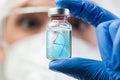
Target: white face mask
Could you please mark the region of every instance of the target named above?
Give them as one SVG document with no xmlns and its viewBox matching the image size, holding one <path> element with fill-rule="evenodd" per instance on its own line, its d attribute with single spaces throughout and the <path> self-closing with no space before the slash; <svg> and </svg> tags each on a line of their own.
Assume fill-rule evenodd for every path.
<svg viewBox="0 0 120 80">
<path fill-rule="evenodd" d="M 9 47 L 9 49 L 7 51 L 7 55 L 6 60 L 4 66 L 5 76 L 6 80 L 57 80 L 55 79 L 59 80 L 63 79 L 63 78 L 67 80 L 75 80 L 73 79 L 63 75 L 58 74 L 54 75 L 54 72 L 50 71 L 48 68 L 49 61 L 46 57 L 46 38 L 45 33 L 40 33 L 42 34 L 39 34 L 29 37 L 25 39 L 21 40 L 18 42 Z M 72 54 L 73 58 L 74 56 L 86 58 L 99 59 L 98 53 L 97 55 L 95 51 L 90 45 L 89 45 L 85 42 L 74 37 L 73 36 L 72 43 Z M 91 56 L 87 56 L 90 54 L 91 54 Z"/>
<path fill-rule="evenodd" d="M 6 80 L 39 80 L 37 79 L 42 80 L 54 80 L 53 77 L 54 79 L 52 72 L 51 74 L 49 69 L 48 71 L 48 66 L 49 60 L 46 59 L 46 52 L 45 47 L 46 49 L 45 41 L 46 43 L 45 39 L 46 41 L 45 33 L 41 33 L 43 34 L 38 34 L 31 37 L 29 37 L 16 43 L 9 48 L 7 52 L 7 55 L 4 67 L 5 74 Z"/>
</svg>

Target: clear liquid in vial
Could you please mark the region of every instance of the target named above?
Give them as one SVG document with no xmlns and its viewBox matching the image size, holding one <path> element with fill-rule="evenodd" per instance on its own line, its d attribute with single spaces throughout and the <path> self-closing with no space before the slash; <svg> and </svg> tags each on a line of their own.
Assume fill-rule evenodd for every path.
<svg viewBox="0 0 120 80">
<path fill-rule="evenodd" d="M 47 31 L 47 58 L 52 60 L 55 59 L 64 59 L 72 57 L 71 56 L 71 29 L 65 29 L 67 28 L 63 29 L 65 28 L 61 28 L 57 29 L 51 30 L 53 29 L 51 29 Z"/>
</svg>

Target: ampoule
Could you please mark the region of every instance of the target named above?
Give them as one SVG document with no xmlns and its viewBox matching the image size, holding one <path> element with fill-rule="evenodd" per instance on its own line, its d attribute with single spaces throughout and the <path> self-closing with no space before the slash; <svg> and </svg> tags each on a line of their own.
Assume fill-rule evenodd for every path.
<svg viewBox="0 0 120 80">
<path fill-rule="evenodd" d="M 48 15 L 50 18 L 51 16 L 51 21 L 48 25 L 47 27 L 46 44 L 47 42 L 46 46 L 47 58 L 51 60 L 58 59 L 63 59 L 70 58 L 71 56 L 71 33 L 72 29 L 71 24 L 67 21 L 69 16 L 70 16 L 70 12 L 69 9 L 61 8 L 51 8 L 50 10 L 49 8 Z"/>
</svg>

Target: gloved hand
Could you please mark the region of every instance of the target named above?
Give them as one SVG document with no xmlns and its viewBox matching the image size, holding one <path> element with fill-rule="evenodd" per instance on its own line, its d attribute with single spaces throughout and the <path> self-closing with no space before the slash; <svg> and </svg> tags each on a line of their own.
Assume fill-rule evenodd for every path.
<svg viewBox="0 0 120 80">
<path fill-rule="evenodd" d="M 73 77 L 77 79 L 90 80 L 120 80 L 120 19 L 116 20 L 109 21 L 99 24 L 96 30 L 98 43 L 102 59 L 102 61 L 98 61 L 94 60 L 79 58 L 75 58 L 59 60 L 55 60 L 50 63 L 50 69 L 53 70 L 58 71 Z"/>
<path fill-rule="evenodd" d="M 120 42 L 120 32 L 119 28 L 120 24 L 120 20 L 114 20 L 119 18 L 117 17 L 111 13 L 106 10 L 95 5 L 89 2 L 86 1 L 88 0 L 57 0 L 56 2 L 57 6 L 61 7 L 65 7 L 70 9 L 72 14 L 77 17 L 82 19 L 90 23 L 96 27 L 98 28 L 96 28 L 98 43 L 102 59 L 102 61 L 98 61 L 94 60 L 79 58 L 73 58 L 69 59 L 55 60 L 50 63 L 49 68 L 52 70 L 58 71 L 73 77 L 77 79 L 94 80 L 119 80 L 120 78 L 120 48 L 119 50 Z M 113 21 L 110 21 L 111 20 Z"/>
</svg>

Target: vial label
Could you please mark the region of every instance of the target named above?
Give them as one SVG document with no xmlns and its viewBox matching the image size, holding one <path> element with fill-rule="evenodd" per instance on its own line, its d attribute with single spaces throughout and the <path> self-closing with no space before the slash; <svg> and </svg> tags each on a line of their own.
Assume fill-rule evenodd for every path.
<svg viewBox="0 0 120 80">
<path fill-rule="evenodd" d="M 49 30 L 47 32 L 47 58 L 52 60 L 55 59 L 61 59 L 70 58 L 71 56 L 71 30 L 69 29 L 63 28 L 59 29 L 61 28 L 57 29 Z"/>
</svg>

